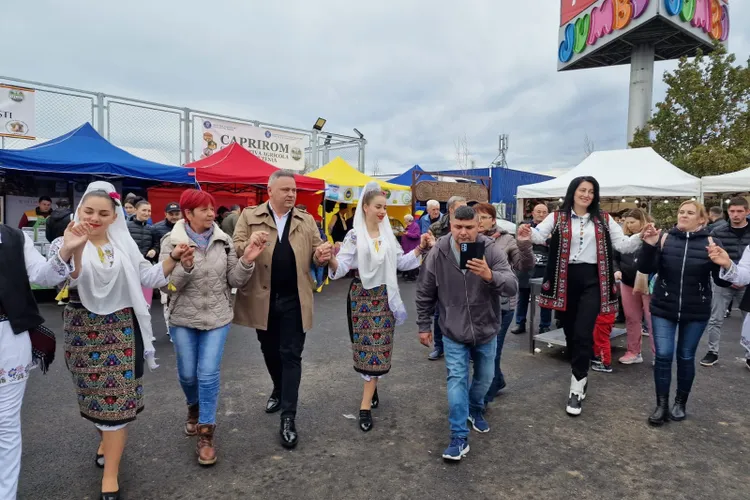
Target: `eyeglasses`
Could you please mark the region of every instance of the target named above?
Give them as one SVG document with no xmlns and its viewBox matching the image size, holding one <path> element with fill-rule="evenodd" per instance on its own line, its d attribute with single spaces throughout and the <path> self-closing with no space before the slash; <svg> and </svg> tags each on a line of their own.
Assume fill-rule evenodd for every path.
<svg viewBox="0 0 750 500">
<path fill-rule="evenodd" d="M 480 215 L 479 218 L 479 220 L 492 220 L 492 216 L 488 215 Z"/>
</svg>

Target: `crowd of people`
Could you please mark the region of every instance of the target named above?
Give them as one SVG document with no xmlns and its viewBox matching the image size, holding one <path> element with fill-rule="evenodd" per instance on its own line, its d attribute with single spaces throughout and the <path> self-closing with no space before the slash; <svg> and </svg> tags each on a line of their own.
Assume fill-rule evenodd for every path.
<svg viewBox="0 0 750 500">
<path fill-rule="evenodd" d="M 363 382 L 358 424 L 363 433 L 374 430 L 373 412 L 379 405 L 378 382 L 393 370 L 394 336 L 408 318 L 397 275 L 416 280 L 416 305 L 419 342 L 430 349 L 427 359 L 446 363 L 450 439 L 442 458 L 459 462 L 469 451 L 470 428 L 479 433 L 490 432 L 484 409 L 506 386 L 500 362 L 506 333 L 515 319 L 514 334 L 526 333 L 531 278 L 541 278 L 539 332 L 551 329 L 553 311 L 564 332 L 572 372 L 564 406 L 570 416 L 580 416 L 589 387 L 588 369 L 611 373 L 610 333 L 621 301 L 627 328 L 627 351 L 619 363 L 642 364 L 642 333 L 647 331 L 651 340 L 656 407 L 646 420 L 653 425 L 683 420 L 695 375 L 695 354 L 704 331 L 709 330 L 709 351 L 700 364 L 715 365 L 722 325 L 729 304 L 736 299 L 742 312 L 750 309 L 743 290 L 750 282 L 748 202 L 740 197 L 728 203 L 729 222 L 709 227 L 709 214 L 697 200 L 680 204 L 676 226 L 659 231 L 639 208 L 625 213 L 619 222 L 601 209 L 599 185 L 592 176 L 573 179 L 560 208 L 551 213 L 543 203 L 533 207 L 531 222 L 519 225 L 514 236 L 498 226 L 495 206 L 452 196 L 443 215 L 438 202 L 430 199 L 423 217 L 409 219 L 399 242 L 388 219 L 385 194 L 375 182 L 364 187 L 355 211 L 342 204 L 327 228 L 333 244 L 308 212 L 297 205 L 294 175 L 280 170 L 268 179 L 268 200 L 258 206 L 223 210 L 221 223 L 215 199 L 208 192 L 189 189 L 166 207 L 164 220 L 152 226 L 150 204 L 129 196 L 124 201 L 109 182 L 90 183 L 75 212 L 68 202 L 58 204 L 60 226 L 45 260 L 22 231 L 0 225 L 0 258 L 7 265 L 0 282 L 0 498 L 15 498 L 21 455 L 20 409 L 29 372 L 37 364 L 45 371 L 54 356 L 55 336 L 44 327 L 29 283 L 53 286 L 66 282 L 69 292 L 64 314 L 64 351 L 81 415 L 99 432 L 94 464 L 102 469 L 101 499 L 119 499 L 119 474 L 129 426 L 144 408 L 143 370 L 157 368 L 150 312 L 152 290 L 160 290 L 185 402 L 184 434 L 195 437 L 198 464 L 217 463 L 216 437 L 222 357 L 231 324 L 255 329 L 272 387 L 264 411 L 279 414 L 279 444 L 291 450 L 299 441 L 296 418 L 306 334 L 313 326 L 314 295 L 322 268 L 331 280 L 351 277 L 345 299 L 353 368 Z M 750 367 L 750 322 L 746 318 L 741 336 Z M 676 352 L 677 393 L 670 409 L 671 376 Z"/>
</svg>

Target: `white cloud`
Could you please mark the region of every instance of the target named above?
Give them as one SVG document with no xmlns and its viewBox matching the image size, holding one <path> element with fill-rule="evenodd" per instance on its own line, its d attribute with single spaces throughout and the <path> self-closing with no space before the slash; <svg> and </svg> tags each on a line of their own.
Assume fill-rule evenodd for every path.
<svg viewBox="0 0 750 500">
<path fill-rule="evenodd" d="M 366 134 L 368 165 L 378 159 L 381 172 L 400 171 L 418 162 L 427 169 L 452 168 L 455 160 L 454 139 L 465 134 L 479 166 L 495 159 L 498 133 L 510 133 L 509 164 L 514 168 L 558 173 L 583 159 L 583 137 L 587 134 L 599 149 L 625 148 L 629 70 L 622 67 L 560 73 L 556 71 L 557 35 L 560 6 L 558 0 L 537 0 L 533 2 L 382 0 L 376 3 L 336 0 L 265 2 L 172 0 L 115 2 L 38 0 L 34 4 L 34 15 L 18 11 L 6 12 L 0 19 L 0 31 L 14 48 L 3 52 L 2 71 L 4 75 L 172 104 L 307 129 L 319 115 L 328 118 L 327 130 L 350 135 L 354 126 Z M 732 32 L 729 46 L 743 62 L 750 53 L 750 6 L 745 2 L 732 2 Z M 659 75 L 675 63 L 658 63 L 654 101 L 665 93 Z"/>
</svg>

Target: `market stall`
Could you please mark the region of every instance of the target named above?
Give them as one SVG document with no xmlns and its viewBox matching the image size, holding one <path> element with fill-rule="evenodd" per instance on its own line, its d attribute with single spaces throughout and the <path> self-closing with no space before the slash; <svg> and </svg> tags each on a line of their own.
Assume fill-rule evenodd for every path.
<svg viewBox="0 0 750 500">
<path fill-rule="evenodd" d="M 711 194 L 715 193 L 722 194 L 740 194 L 750 192 L 750 168 L 739 171 L 721 175 L 708 176 L 701 178 L 702 194 Z"/>
</svg>

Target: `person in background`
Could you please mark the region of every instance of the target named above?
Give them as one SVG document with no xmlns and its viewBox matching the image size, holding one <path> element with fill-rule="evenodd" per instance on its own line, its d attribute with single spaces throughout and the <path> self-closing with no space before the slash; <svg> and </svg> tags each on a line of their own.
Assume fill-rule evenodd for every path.
<svg viewBox="0 0 750 500">
<path fill-rule="evenodd" d="M 450 220 L 456 209 L 467 204 L 466 199 L 459 196 L 453 196 L 448 199 L 447 205 L 448 213 L 439 218 L 438 221 L 431 224 L 428 230 L 436 240 L 443 236 L 450 235 L 451 231 L 450 224 Z M 434 344 L 434 348 L 427 358 L 432 361 L 442 358 L 444 354 L 444 348 L 442 338 L 442 332 L 439 320 L 440 308 L 435 308 L 435 314 L 433 334 Z"/>
<path fill-rule="evenodd" d="M 160 247 L 162 239 L 171 232 L 175 225 L 182 217 L 180 207 L 177 202 L 169 202 L 165 208 L 165 218 L 151 227 L 153 233 L 154 245 Z M 165 321 L 167 336 L 170 337 L 169 324 L 169 294 L 161 292 L 160 295 L 160 301 L 162 305 L 163 316 Z"/>
<path fill-rule="evenodd" d="M 220 384 L 220 368 L 225 344 L 233 317 L 233 300 L 231 289 L 244 287 L 254 270 L 254 260 L 265 248 L 257 233 L 239 259 L 233 248 L 232 237 L 221 230 L 214 220 L 216 203 L 212 195 L 204 191 L 188 189 L 179 197 L 185 220 L 176 221 L 173 229 L 161 244 L 160 261 L 169 260 L 175 249 L 182 244 L 193 248 L 193 255 L 183 259 L 175 266 L 168 288 L 171 297 L 169 327 L 176 355 L 179 381 L 185 395 L 188 409 L 184 432 L 188 436 L 198 436 L 197 449 L 199 465 L 214 465 L 218 459 L 214 441 Z"/>
<path fill-rule="evenodd" d="M 298 445 L 298 434 L 295 423 L 302 370 L 301 363 L 306 334 L 313 326 L 313 282 L 310 273 L 311 262 L 318 266 L 326 265 L 332 256 L 332 245 L 321 240 L 318 229 L 312 216 L 295 208 L 297 190 L 294 174 L 280 169 L 268 178 L 269 200 L 257 207 L 246 208 L 238 220 L 233 239 L 237 253 L 241 256 L 257 232 L 268 247 L 256 260 L 256 268 L 247 287 L 237 290 L 234 323 L 256 330 L 266 366 L 273 383 L 273 390 L 266 404 L 266 413 L 273 413 L 281 410 L 280 435 L 282 446 L 290 449 Z"/>
<path fill-rule="evenodd" d="M 743 255 L 744 250 L 750 245 L 750 225 L 747 220 L 748 210 L 748 201 L 743 197 L 735 197 L 730 200 L 727 210 L 730 222 L 715 226 L 711 232 L 711 236 L 721 241 L 723 248 L 735 264 L 739 262 Z M 711 311 L 711 315 L 705 332 L 708 336 L 708 351 L 700 362 L 702 366 L 710 367 L 718 362 L 722 329 L 727 310 L 733 301 L 741 303 L 747 287 L 734 285 L 725 288 L 714 285 Z M 746 313 L 742 311 L 743 317 Z"/>
<path fill-rule="evenodd" d="M 483 414 L 485 406 L 484 399 L 495 375 L 494 363 L 498 331 L 500 327 L 500 298 L 517 295 L 517 279 L 508 262 L 506 254 L 494 240 L 478 234 L 479 224 L 474 208 L 462 206 L 456 209 L 451 220 L 451 234 L 438 240 L 428 254 L 422 266 L 416 298 L 420 342 L 429 348 L 432 340 L 431 328 L 436 307 L 441 310 L 439 317 L 444 342 L 451 441 L 441 456 L 446 460 L 460 461 L 469 451 L 467 420 L 480 433 L 489 432 L 490 428 Z M 464 270 L 460 269 L 460 244 L 477 242 L 485 246 L 484 259 L 471 259 Z M 470 386 L 470 355 L 473 360 L 473 376 Z"/>
<path fill-rule="evenodd" d="M 515 313 L 516 321 L 516 327 L 510 331 L 516 335 L 526 333 L 527 316 L 531 297 L 531 292 L 530 279 L 535 278 L 543 278 L 546 269 L 549 250 L 547 243 L 538 244 L 534 242 L 532 249 L 535 259 L 535 265 L 532 270 L 518 273 L 519 289 L 517 304 Z M 542 203 L 534 205 L 530 227 L 535 227 L 543 221 L 549 213 L 548 207 Z M 552 309 L 541 308 L 540 313 L 540 321 L 538 333 L 545 333 L 549 331 L 552 320 Z M 536 320 L 532 317 L 532 321 Z"/>
<path fill-rule="evenodd" d="M 644 324 L 650 338 L 652 353 L 656 353 L 652 333 L 650 305 L 651 295 L 647 293 L 649 277 L 641 274 L 641 279 L 646 280 L 646 286 L 636 289 L 636 279 L 638 275 L 639 255 L 615 251 L 614 257 L 615 273 L 615 280 L 620 281 L 620 294 L 624 311 L 627 335 L 627 352 L 618 360 L 622 364 L 637 364 L 643 362 L 641 350 Z M 637 208 L 626 213 L 624 219 L 623 233 L 627 236 L 640 233 L 648 224 L 646 213 Z"/>
<path fill-rule="evenodd" d="M 38 200 L 38 206 L 31 210 L 26 211 L 21 218 L 17 227 L 20 229 L 27 227 L 34 227 L 39 222 L 43 222 L 52 214 L 52 199 L 48 196 L 41 196 Z"/>
<path fill-rule="evenodd" d="M 695 376 L 695 353 L 711 314 L 712 288 L 711 281 L 722 287 L 728 287 L 731 283 L 720 279 L 720 265 L 712 261 L 714 253 L 711 249 L 722 243 L 712 236 L 705 227 L 708 217 L 703 205 L 695 201 L 687 201 L 680 204 L 676 225 L 668 231 L 658 232 L 650 225 L 643 234 L 643 244 L 639 258 L 639 271 L 645 274 L 657 273 L 651 303 L 653 334 L 656 350 L 654 377 L 657 406 L 647 420 L 651 425 L 658 426 L 670 420 L 681 421 L 686 418 L 686 405 Z M 675 351 L 677 364 L 677 391 L 671 413 L 669 407 L 669 397 Z"/>
<path fill-rule="evenodd" d="M 63 235 L 69 223 L 73 218 L 73 212 L 71 208 L 71 201 L 67 198 L 60 198 L 57 203 L 57 209 L 52 212 L 46 220 L 45 235 L 48 242 L 51 242 L 55 239 Z"/>
<path fill-rule="evenodd" d="M 401 247 L 406 255 L 420 245 L 421 237 L 420 227 L 419 226 L 411 214 L 407 214 L 403 217 L 406 224 L 406 232 L 402 235 L 401 242 Z M 417 266 L 417 268 L 403 272 L 406 281 L 416 281 L 419 270 Z"/>
<path fill-rule="evenodd" d="M 4 265 L 0 277 L 0 499 L 16 500 L 22 453 L 22 439 L 21 408 L 30 370 L 35 364 L 39 364 L 45 374 L 55 352 L 54 335 L 43 327 L 44 319 L 40 313 L 30 285 L 55 286 L 63 282 L 74 269 L 73 260 L 88 240 L 88 228 L 68 222 L 57 251 L 47 261 L 35 248 L 32 239 L 20 230 L 0 223 L 0 261 Z"/>
<path fill-rule="evenodd" d="M 517 275 L 530 270 L 536 265 L 530 238 L 516 240 L 512 235 L 497 226 L 497 213 L 495 207 L 488 203 L 478 203 L 473 207 L 478 216 L 479 233 L 491 239 L 505 253 L 513 271 Z M 516 308 L 516 295 L 508 297 L 500 297 L 501 318 L 497 338 L 497 345 L 494 366 L 494 377 L 485 397 L 485 404 L 492 402 L 497 395 L 507 386 L 501 367 L 501 356 L 507 331 L 512 321 Z"/>
<path fill-rule="evenodd" d="M 136 197 L 131 197 L 133 198 L 128 198 L 124 201 L 123 206 L 124 212 L 126 219 L 126 221 L 130 221 L 135 215 L 136 211 L 135 205 L 136 201 Z"/>
<path fill-rule="evenodd" d="M 723 210 L 721 206 L 713 206 L 709 208 L 708 217 L 708 223 L 707 228 L 709 232 L 714 230 L 719 227 L 728 224 L 724 218 L 724 214 Z"/>
<path fill-rule="evenodd" d="M 221 226 L 226 215 L 228 214 L 229 210 L 226 206 L 220 206 L 217 212 L 216 222 Z"/>
<path fill-rule="evenodd" d="M 227 234 L 231 237 L 233 235 L 239 216 L 241 212 L 241 207 L 235 204 L 230 208 L 230 212 L 226 215 L 224 219 L 221 223 L 221 228 L 223 232 Z"/>
<path fill-rule="evenodd" d="M 583 401 L 586 397 L 588 382 L 588 373 L 593 351 L 593 335 L 597 317 L 601 314 L 616 313 L 618 299 L 612 257 L 614 250 L 626 253 L 637 251 L 641 244 L 640 235 L 625 236 L 620 226 L 605 212 L 600 208 L 600 191 L 598 181 L 589 175 L 574 178 L 569 184 L 562 207 L 534 228 L 527 225 L 520 226 L 516 235 L 531 234 L 534 242 L 538 244 L 549 242 L 550 253 L 539 299 L 540 306 L 565 313 L 562 319 L 567 348 L 571 356 L 571 373 L 566 410 L 568 414 L 575 417 L 581 414 Z"/>
<path fill-rule="evenodd" d="M 131 236 L 144 257 L 148 261 L 153 263 L 157 260 L 158 254 L 159 243 L 154 235 L 153 228 L 149 223 L 151 212 L 151 205 L 145 200 L 136 201 L 136 211 L 133 217 L 127 223 L 127 228 Z M 143 293 L 150 309 L 152 303 L 153 295 L 153 289 L 143 287 Z"/>
<path fill-rule="evenodd" d="M 442 215 L 440 211 L 440 203 L 435 199 L 427 201 L 426 206 L 426 211 L 420 219 L 420 230 L 421 234 L 427 233 L 429 230 L 431 225 L 437 223 L 441 219 Z"/>
<path fill-rule="evenodd" d="M 152 225 L 153 236 L 156 243 L 160 246 L 162 240 L 168 233 L 172 231 L 175 225 L 182 217 L 179 203 L 175 202 L 169 202 L 165 208 L 165 218 L 161 221 Z"/>
<path fill-rule="evenodd" d="M 349 213 L 349 206 L 345 203 L 339 203 L 339 211 L 331 216 L 328 222 L 328 230 L 334 244 L 343 242 L 348 232 L 351 228 L 351 216 Z M 331 212 L 333 210 L 335 205 L 332 201 L 328 206 Z"/>
<path fill-rule="evenodd" d="M 609 373 L 613 372 L 611 364 L 611 336 L 616 318 L 616 313 L 599 314 L 596 318 L 593 335 L 593 341 L 594 355 L 591 361 L 591 369 L 598 372 Z"/>
</svg>

